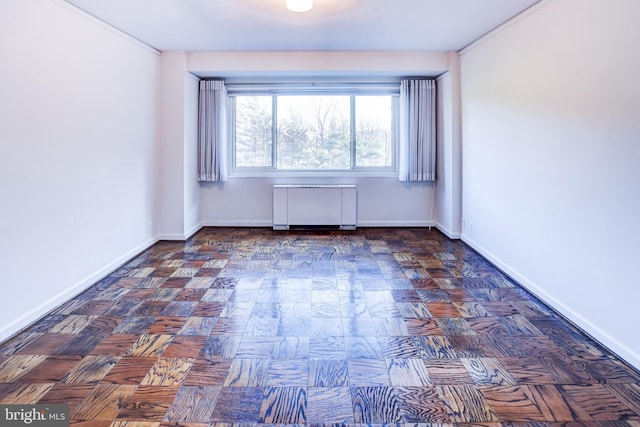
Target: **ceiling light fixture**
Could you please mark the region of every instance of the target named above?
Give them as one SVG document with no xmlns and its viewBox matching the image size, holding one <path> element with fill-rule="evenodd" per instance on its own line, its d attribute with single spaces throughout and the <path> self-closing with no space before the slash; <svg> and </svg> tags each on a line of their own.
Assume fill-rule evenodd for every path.
<svg viewBox="0 0 640 427">
<path fill-rule="evenodd" d="M 313 6 L 313 0 L 285 0 L 286 7 L 291 11 L 296 12 L 306 12 L 310 10 Z"/>
</svg>

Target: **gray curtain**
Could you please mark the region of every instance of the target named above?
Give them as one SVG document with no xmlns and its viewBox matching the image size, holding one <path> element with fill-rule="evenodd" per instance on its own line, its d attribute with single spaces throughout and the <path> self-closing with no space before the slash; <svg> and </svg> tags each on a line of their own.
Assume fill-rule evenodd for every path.
<svg viewBox="0 0 640 427">
<path fill-rule="evenodd" d="M 404 181 L 435 181 L 436 139 L 436 94 L 435 81 L 430 79 L 401 80 L 400 95 L 400 132 L 399 155 L 399 180 Z"/>
<path fill-rule="evenodd" d="M 198 139 L 198 181 L 217 182 L 227 181 L 227 158 L 226 154 L 227 140 L 227 122 L 226 107 L 227 99 L 226 88 L 222 80 L 200 80 L 199 103 Z"/>
</svg>

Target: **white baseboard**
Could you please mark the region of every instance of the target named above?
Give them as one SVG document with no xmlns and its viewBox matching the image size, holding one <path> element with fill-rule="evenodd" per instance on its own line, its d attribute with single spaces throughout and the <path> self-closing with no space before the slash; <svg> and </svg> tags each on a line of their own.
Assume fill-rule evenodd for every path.
<svg viewBox="0 0 640 427">
<path fill-rule="evenodd" d="M 185 233 L 185 237 L 184 240 L 186 240 L 188 239 L 198 232 L 203 226 L 203 225 L 201 222 L 197 224 Z"/>
<path fill-rule="evenodd" d="M 117 258 L 102 268 L 84 278 L 68 288 L 24 314 L 12 322 L 0 328 L 0 341 L 4 341 L 39 319 L 46 315 L 54 309 L 70 300 L 119 268 L 133 258 L 157 242 L 158 238 L 152 238 Z"/>
<path fill-rule="evenodd" d="M 436 221 L 435 227 L 444 234 L 451 239 L 460 239 L 461 237 L 461 233 L 455 233 L 453 232 L 449 229 L 441 224 L 437 222 Z"/>
<path fill-rule="evenodd" d="M 185 241 L 191 237 L 203 227 L 203 223 L 199 223 L 186 232 L 184 233 L 166 233 L 158 234 L 156 237 L 157 240 L 180 241 Z"/>
<path fill-rule="evenodd" d="M 436 224 L 432 221 L 399 221 L 395 220 L 391 221 L 358 221 L 357 227 L 421 227 L 432 227 Z"/>
<path fill-rule="evenodd" d="M 177 233 L 164 233 L 162 234 L 158 234 L 157 237 L 158 241 L 162 240 L 169 241 L 182 241 L 186 240 L 185 238 L 185 234 Z"/>
<path fill-rule="evenodd" d="M 541 287 L 533 282 L 513 268 L 511 266 L 476 242 L 464 233 L 460 236 L 463 241 L 491 262 L 503 272 L 546 304 L 555 310 L 575 325 L 635 368 L 640 370 L 640 355 L 618 340 L 607 333 L 565 304 L 559 301 Z"/>
<path fill-rule="evenodd" d="M 392 221 L 358 221 L 357 227 L 431 227 L 436 226 L 435 221 L 400 221 L 394 220 Z M 271 220 L 249 220 L 237 221 L 205 221 L 203 226 L 218 227 L 272 227 L 273 225 Z"/>
<path fill-rule="evenodd" d="M 222 221 L 214 220 L 212 221 L 205 221 L 203 226 L 212 227 L 272 227 L 273 224 L 271 220 L 242 220 L 238 221 L 236 220 Z"/>
</svg>

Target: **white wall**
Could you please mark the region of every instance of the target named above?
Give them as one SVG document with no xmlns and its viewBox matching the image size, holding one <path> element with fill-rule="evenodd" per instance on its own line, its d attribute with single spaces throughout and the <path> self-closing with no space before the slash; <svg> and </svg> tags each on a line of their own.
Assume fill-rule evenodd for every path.
<svg viewBox="0 0 640 427">
<path fill-rule="evenodd" d="M 198 79 L 186 70 L 186 52 L 168 51 L 162 53 L 160 60 L 161 66 L 161 76 L 158 91 L 160 103 L 160 118 L 158 122 L 158 139 L 159 143 L 156 158 L 157 165 L 156 178 L 159 188 L 159 194 L 155 208 L 157 223 L 153 228 L 158 238 L 173 240 L 184 240 L 200 228 L 200 190 L 196 179 L 197 145 L 197 125 Z"/>
<path fill-rule="evenodd" d="M 157 90 L 159 99 L 158 142 L 158 150 L 156 154 L 156 181 L 159 187 L 159 191 L 155 206 L 156 220 L 154 227 L 154 232 L 166 239 L 179 239 L 184 238 L 184 140 L 185 133 L 184 120 L 185 85 L 184 81 L 185 63 L 185 57 L 184 52 L 163 52 L 160 59 L 161 66 L 160 81 Z"/>
<path fill-rule="evenodd" d="M 0 141 L 3 149 L 0 158 L 0 283 L 2 287 L 0 302 L 0 339 L 5 338 L 72 296 L 153 242 L 147 223 L 152 220 L 155 190 L 153 177 L 156 110 L 155 97 L 158 59 L 157 54 L 57 0 L 3 0 L 0 4 Z"/>
<path fill-rule="evenodd" d="M 209 184 L 203 185 L 201 200 L 203 212 L 203 224 L 215 226 L 272 226 L 272 184 L 357 184 L 357 226 L 426 226 L 433 225 L 433 213 L 431 207 L 433 185 L 423 183 L 404 183 L 395 178 L 382 178 L 348 177 L 341 178 L 334 177 L 260 178 L 230 178 L 226 183 Z"/>
<path fill-rule="evenodd" d="M 462 53 L 463 165 L 463 213 L 466 225 L 462 238 L 495 262 L 522 283 L 636 367 L 640 367 L 640 342 L 637 330 L 640 319 L 637 303 L 640 298 L 636 265 L 640 256 L 640 119 L 640 51 L 637 46 L 640 35 L 640 3 L 636 0 L 553 0 L 543 2 L 524 17 L 492 34 Z"/>
<path fill-rule="evenodd" d="M 437 127 L 436 172 L 437 178 L 435 192 L 435 218 L 437 227 L 450 238 L 460 238 L 461 232 L 461 216 L 462 212 L 461 199 L 461 157 L 460 100 L 460 76 L 459 57 L 457 53 L 451 53 L 451 69 L 436 80 L 437 88 Z"/>
<path fill-rule="evenodd" d="M 201 217 L 200 188 L 197 179 L 197 150 L 198 116 L 199 79 L 186 71 L 183 78 L 184 82 L 184 112 L 183 116 L 184 124 L 184 136 L 183 140 L 184 158 L 184 230 L 185 236 L 190 236 L 196 232 L 202 226 Z"/>
<path fill-rule="evenodd" d="M 450 63 L 450 52 L 430 51 L 309 51 L 284 51 L 270 52 L 192 52 L 187 54 L 187 67 L 191 72 L 204 77 L 222 77 L 242 75 L 254 76 L 258 75 L 279 76 L 287 75 L 320 77 L 325 76 L 378 76 L 382 75 L 401 76 L 436 76 L 449 69 Z"/>
</svg>

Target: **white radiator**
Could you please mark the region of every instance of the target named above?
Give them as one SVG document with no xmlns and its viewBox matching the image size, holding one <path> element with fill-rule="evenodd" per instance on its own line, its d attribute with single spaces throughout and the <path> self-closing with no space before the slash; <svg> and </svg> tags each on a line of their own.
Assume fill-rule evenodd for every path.
<svg viewBox="0 0 640 427">
<path fill-rule="evenodd" d="M 356 185 L 319 185 L 302 184 L 298 185 L 273 185 L 273 229 L 287 230 L 292 226 L 337 226 L 341 229 L 356 229 Z"/>
</svg>

